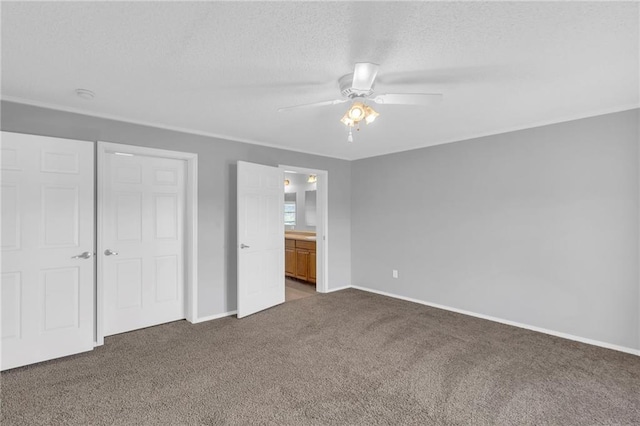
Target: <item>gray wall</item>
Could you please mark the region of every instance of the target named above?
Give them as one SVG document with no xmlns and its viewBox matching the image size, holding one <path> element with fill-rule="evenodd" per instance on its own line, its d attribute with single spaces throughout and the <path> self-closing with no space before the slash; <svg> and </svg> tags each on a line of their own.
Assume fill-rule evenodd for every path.
<svg viewBox="0 0 640 426">
<path fill-rule="evenodd" d="M 286 164 L 329 171 L 329 229 L 330 233 L 329 286 L 335 288 L 352 284 L 640 350 L 639 228 L 639 186 L 638 110 L 350 162 L 183 133 L 12 103 L 2 102 L 1 130 L 87 140 L 98 140 L 199 153 L 199 315 L 203 317 L 236 309 L 235 163 L 241 160 L 271 165 Z M 399 279 L 391 278 L 391 269 L 399 269 Z"/>
<path fill-rule="evenodd" d="M 640 348 L 639 313 L 639 195 L 638 110 L 630 111 L 356 161 L 352 163 L 352 284 L 630 348 Z M 399 279 L 392 279 L 392 269 L 399 269 Z"/>
<path fill-rule="evenodd" d="M 351 276 L 350 263 L 351 250 L 350 243 L 350 163 L 346 161 L 172 131 L 2 101 L 1 129 L 5 131 L 35 134 L 91 141 L 104 141 L 197 153 L 199 157 L 198 190 L 199 246 L 199 298 L 198 315 L 202 317 L 230 311 L 236 309 L 236 162 L 240 160 L 275 166 L 281 164 L 327 170 L 329 177 L 329 289 L 349 285 Z"/>
</svg>

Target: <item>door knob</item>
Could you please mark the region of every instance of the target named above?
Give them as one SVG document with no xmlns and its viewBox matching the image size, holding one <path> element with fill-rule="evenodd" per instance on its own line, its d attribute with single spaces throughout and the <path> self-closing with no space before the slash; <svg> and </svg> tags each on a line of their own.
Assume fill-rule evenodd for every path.
<svg viewBox="0 0 640 426">
<path fill-rule="evenodd" d="M 242 249 L 246 248 L 250 248 L 250 246 L 243 244 L 241 244 L 240 248 Z"/>
<path fill-rule="evenodd" d="M 72 256 L 72 259 L 88 259 L 92 257 L 92 253 L 86 251 L 80 254 L 81 255 Z"/>
<path fill-rule="evenodd" d="M 105 255 L 108 256 L 114 255 L 118 255 L 118 252 L 115 252 L 109 249 L 106 249 L 104 252 Z"/>
</svg>

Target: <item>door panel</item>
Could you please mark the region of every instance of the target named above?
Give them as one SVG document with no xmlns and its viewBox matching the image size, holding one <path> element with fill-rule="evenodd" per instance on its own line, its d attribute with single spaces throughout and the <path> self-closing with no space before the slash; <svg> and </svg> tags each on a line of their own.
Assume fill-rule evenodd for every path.
<svg viewBox="0 0 640 426">
<path fill-rule="evenodd" d="M 113 262 L 116 270 L 116 279 L 117 301 L 116 305 L 118 309 L 135 308 L 141 307 L 142 303 L 142 259 L 130 259 L 126 260 L 117 260 Z"/>
<path fill-rule="evenodd" d="M 22 291 L 21 280 L 21 274 L 18 272 L 3 273 L 1 278 L 2 286 L 2 331 L 1 336 L 3 344 L 6 344 L 6 339 L 19 339 L 21 327 L 21 313 L 22 309 L 21 298 Z"/>
<path fill-rule="evenodd" d="M 78 188 L 75 186 L 65 186 L 43 185 L 41 193 L 42 194 L 41 209 L 43 233 L 41 234 L 43 238 L 42 246 L 46 248 L 59 247 L 77 247 L 79 227 L 78 219 L 79 197 Z"/>
<path fill-rule="evenodd" d="M 142 193 L 120 193 L 113 194 L 116 201 L 115 206 L 116 234 L 116 238 L 118 242 L 129 241 L 140 241 L 142 234 Z"/>
<path fill-rule="evenodd" d="M 283 211 L 284 197 L 283 185 L 284 179 L 283 171 L 277 168 L 238 161 L 238 208 L 237 212 L 238 234 L 238 319 L 284 302 L 285 298 L 284 273 L 284 215 Z"/>
<path fill-rule="evenodd" d="M 59 152 L 43 150 L 42 153 L 42 160 L 41 171 L 44 172 L 78 174 L 79 170 L 79 166 L 78 162 L 79 158 L 77 153 Z"/>
<path fill-rule="evenodd" d="M 20 206 L 18 185 L 14 184 L 7 184 L 3 183 L 1 187 L 2 193 L 1 201 L 2 203 L 2 220 L 1 227 L 2 241 L 2 250 L 16 250 L 20 249 L 20 232 L 21 228 L 20 223 Z"/>
<path fill-rule="evenodd" d="M 178 235 L 178 198 L 176 194 L 154 194 L 153 216 L 155 220 L 155 239 L 176 239 Z"/>
<path fill-rule="evenodd" d="M 2 319 L 2 357 L 1 366 L 3 370 L 93 349 L 94 323 L 94 181 L 94 144 L 87 142 L 2 132 L 2 271 L 0 287 Z"/>
<path fill-rule="evenodd" d="M 183 244 L 185 201 L 185 161 L 139 155 L 132 156 L 107 153 L 104 158 L 101 187 L 103 204 L 102 237 L 100 252 L 103 263 L 104 311 L 104 332 L 106 336 L 185 318 L 184 305 L 184 248 Z M 105 250 L 111 250 L 113 254 L 106 254 Z"/>
<path fill-rule="evenodd" d="M 42 293 L 44 297 L 43 331 L 55 330 L 63 328 L 76 327 L 79 308 L 79 282 L 79 272 L 78 268 L 58 268 L 41 271 Z"/>
<path fill-rule="evenodd" d="M 160 302 L 177 300 L 179 288 L 178 265 L 178 256 L 172 255 L 170 256 L 164 256 L 156 257 L 155 262 L 155 269 L 154 273 L 156 285 L 156 292 L 155 290 L 156 301 Z"/>
</svg>

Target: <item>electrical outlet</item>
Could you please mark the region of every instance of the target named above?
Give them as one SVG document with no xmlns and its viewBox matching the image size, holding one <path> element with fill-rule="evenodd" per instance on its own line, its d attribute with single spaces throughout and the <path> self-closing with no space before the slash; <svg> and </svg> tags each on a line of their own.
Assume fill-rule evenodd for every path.
<svg viewBox="0 0 640 426">
<path fill-rule="evenodd" d="M 393 278 L 398 278 L 398 270 L 394 269 L 393 271 L 392 269 L 392 274 Z"/>
</svg>

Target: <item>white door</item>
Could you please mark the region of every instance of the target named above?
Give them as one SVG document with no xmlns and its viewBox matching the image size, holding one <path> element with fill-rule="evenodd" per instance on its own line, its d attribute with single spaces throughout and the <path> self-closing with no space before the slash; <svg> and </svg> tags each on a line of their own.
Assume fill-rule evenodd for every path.
<svg viewBox="0 0 640 426">
<path fill-rule="evenodd" d="M 180 160 L 110 152 L 104 156 L 100 181 L 102 204 L 101 236 L 99 251 L 104 296 L 103 329 L 106 336 L 160 324 L 185 318 L 184 305 L 184 254 L 185 160 Z"/>
<path fill-rule="evenodd" d="M 241 318 L 284 302 L 285 298 L 284 269 L 284 214 L 283 210 L 284 200 L 284 175 L 282 169 L 244 162 L 238 162 L 237 179 L 238 272 L 237 301 L 238 310 L 237 317 Z"/>
<path fill-rule="evenodd" d="M 0 298 L 2 351 L 1 366 L 3 370 L 90 350 L 94 346 L 94 144 L 87 142 L 2 132 L 1 150 L 2 188 L 2 265 Z"/>
</svg>

